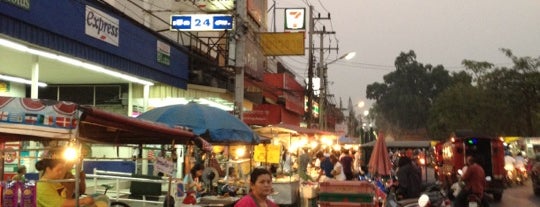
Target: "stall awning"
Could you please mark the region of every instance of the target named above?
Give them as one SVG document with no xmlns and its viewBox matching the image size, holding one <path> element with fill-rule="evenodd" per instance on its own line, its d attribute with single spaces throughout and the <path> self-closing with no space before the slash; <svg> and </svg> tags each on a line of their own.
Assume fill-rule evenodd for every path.
<svg viewBox="0 0 540 207">
<path fill-rule="evenodd" d="M 388 148 L 427 148 L 431 146 L 431 142 L 429 141 L 387 141 L 386 144 Z M 372 147 L 375 145 L 376 141 L 372 141 L 361 145 L 361 147 Z"/>
<path fill-rule="evenodd" d="M 80 122 L 78 138 L 92 142 L 114 143 L 123 144 L 172 144 L 173 142 L 176 144 L 187 144 L 196 137 L 192 132 L 179 128 L 172 128 L 165 124 L 142 120 L 108 112 L 91 107 L 81 106 L 82 114 L 80 118 Z"/>
<path fill-rule="evenodd" d="M 68 140 L 72 138 L 77 138 L 88 142 L 101 143 L 124 144 L 173 144 L 187 144 L 193 141 L 198 142 L 201 146 L 208 145 L 204 140 L 200 139 L 194 134 L 186 129 L 180 128 L 175 128 L 159 123 L 137 119 L 122 115 L 104 111 L 88 106 L 83 106 L 70 102 L 39 99 L 8 97 L 4 97 L 0 96 L 0 139 L 3 141 L 48 140 L 52 139 L 63 140 Z"/>
<path fill-rule="evenodd" d="M 289 124 L 279 124 L 275 125 L 271 125 L 264 127 L 254 129 L 254 131 L 261 135 L 266 136 L 272 137 L 273 134 L 302 134 L 313 135 L 317 134 L 322 135 L 335 135 L 334 133 L 320 130 L 316 129 L 312 129 L 298 126 Z"/>
</svg>

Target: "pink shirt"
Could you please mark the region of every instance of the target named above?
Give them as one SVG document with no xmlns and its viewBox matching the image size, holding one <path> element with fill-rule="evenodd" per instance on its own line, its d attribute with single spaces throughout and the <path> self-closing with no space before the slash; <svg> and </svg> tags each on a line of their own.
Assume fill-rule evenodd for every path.
<svg viewBox="0 0 540 207">
<path fill-rule="evenodd" d="M 256 207 L 258 206 L 256 202 L 255 201 L 252 196 L 250 196 L 251 194 L 243 197 L 233 206 L 236 207 Z M 266 201 L 268 207 L 278 207 L 278 205 L 267 199 Z"/>
</svg>

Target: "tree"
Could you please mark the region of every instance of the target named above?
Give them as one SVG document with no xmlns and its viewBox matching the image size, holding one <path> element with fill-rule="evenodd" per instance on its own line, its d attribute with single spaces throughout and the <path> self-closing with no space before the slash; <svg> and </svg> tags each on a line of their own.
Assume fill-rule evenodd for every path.
<svg viewBox="0 0 540 207">
<path fill-rule="evenodd" d="M 467 69 L 473 73 L 474 79 L 465 72 L 454 73 L 452 77 L 453 85 L 437 97 L 430 112 L 428 124 L 430 134 L 436 137 L 441 136 L 446 136 L 451 132 L 458 129 L 469 129 L 507 136 L 538 136 L 540 125 L 540 58 L 516 57 L 509 49 L 500 49 L 513 61 L 514 66 L 510 68 L 502 67 L 494 67 L 492 63 L 467 60 L 462 62 Z"/>
<path fill-rule="evenodd" d="M 503 67 L 497 68 L 481 77 L 479 86 L 488 92 L 500 106 L 498 110 L 503 117 L 506 117 L 505 122 L 500 125 L 504 130 L 503 134 L 521 136 L 535 136 L 539 133 L 537 130 L 540 125 L 540 74 L 539 70 L 540 66 L 540 57 L 536 58 L 526 57 L 517 57 L 508 49 L 500 49 L 505 55 L 511 59 L 514 65 L 510 68 Z"/>
<path fill-rule="evenodd" d="M 407 53 L 402 52 L 396 59 L 395 64 L 396 70 L 384 76 L 384 83 L 375 83 L 368 85 L 366 93 L 368 99 L 373 99 L 377 101 L 377 123 L 381 119 L 387 123 L 389 128 L 383 129 L 386 131 L 393 131 L 399 133 L 400 130 L 407 130 L 426 129 L 428 114 L 434 99 L 437 95 L 446 89 L 451 82 L 450 76 L 443 66 L 424 65 L 416 60 L 416 54 L 412 50 Z"/>
</svg>

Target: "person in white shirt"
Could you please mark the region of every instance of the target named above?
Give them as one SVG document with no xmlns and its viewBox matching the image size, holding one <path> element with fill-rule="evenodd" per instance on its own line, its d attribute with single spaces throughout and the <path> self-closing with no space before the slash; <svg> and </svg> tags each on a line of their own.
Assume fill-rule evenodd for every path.
<svg viewBox="0 0 540 207">
<path fill-rule="evenodd" d="M 334 167 L 332 171 L 333 176 L 334 174 L 334 179 L 338 180 L 339 181 L 345 181 L 346 179 L 346 177 L 343 168 L 342 164 L 340 163 L 338 159 L 335 155 L 331 155 L 330 158 L 330 159 L 334 165 Z"/>
</svg>

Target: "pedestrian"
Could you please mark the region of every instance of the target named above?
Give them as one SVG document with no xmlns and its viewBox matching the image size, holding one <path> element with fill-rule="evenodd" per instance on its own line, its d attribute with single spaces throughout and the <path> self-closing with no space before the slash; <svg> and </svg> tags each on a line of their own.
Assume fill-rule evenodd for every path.
<svg viewBox="0 0 540 207">
<path fill-rule="evenodd" d="M 255 168 L 252 172 L 250 176 L 250 190 L 249 194 L 241 198 L 234 206 L 237 207 L 277 207 L 279 206 L 267 198 L 268 196 L 273 193 L 272 182 L 272 174 L 268 170 L 261 168 Z"/>
<path fill-rule="evenodd" d="M 330 155 L 330 159 L 334 166 L 332 171 L 331 172 L 335 179 L 339 181 L 345 181 L 346 179 L 346 177 L 344 171 L 343 166 L 336 156 L 334 155 Z"/>
<path fill-rule="evenodd" d="M 421 178 L 416 168 L 414 167 L 410 158 L 406 156 L 399 158 L 398 164 L 398 168 L 396 173 L 398 182 L 398 187 L 396 193 L 399 197 L 404 199 L 411 198 L 415 198 L 420 196 L 421 190 Z"/>
<path fill-rule="evenodd" d="M 348 180 L 353 180 L 353 158 L 350 156 L 349 151 L 350 150 L 343 149 L 342 152 L 342 156 L 339 161 L 342 166 L 344 175 L 345 175 L 347 181 Z"/>
<path fill-rule="evenodd" d="M 327 180 L 335 178 L 334 177 L 333 173 L 332 175 L 332 170 L 334 169 L 334 165 L 330 159 L 330 154 L 326 153 L 323 153 L 325 154 L 319 155 L 320 165 L 319 175 L 316 181 L 323 182 Z"/>
</svg>

